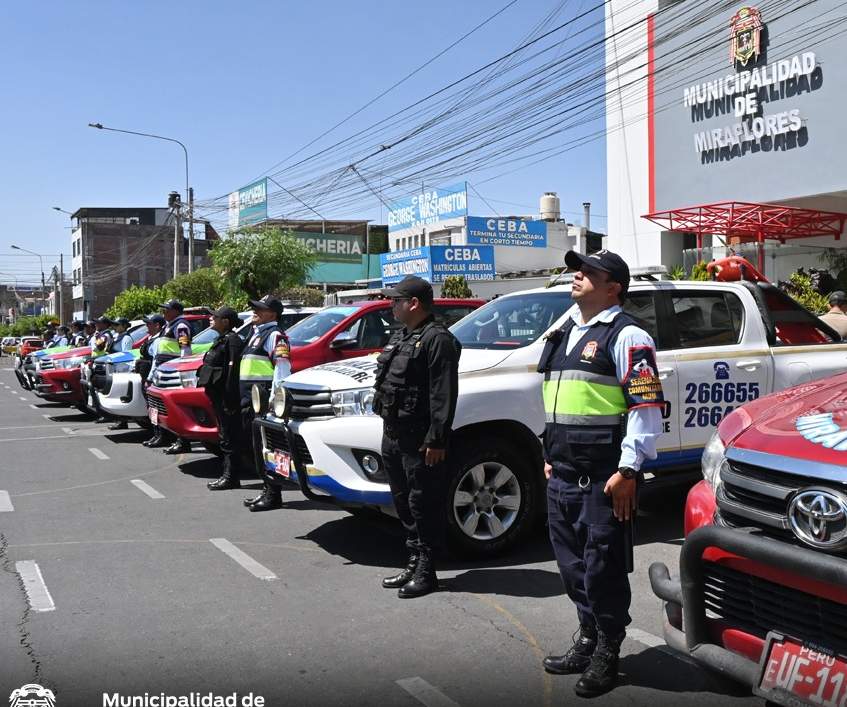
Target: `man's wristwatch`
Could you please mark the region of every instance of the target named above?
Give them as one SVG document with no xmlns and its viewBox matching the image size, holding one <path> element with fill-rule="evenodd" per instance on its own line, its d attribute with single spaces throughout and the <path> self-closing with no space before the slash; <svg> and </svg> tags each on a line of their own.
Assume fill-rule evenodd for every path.
<svg viewBox="0 0 847 707">
<path fill-rule="evenodd" d="M 640 472 L 630 467 L 619 467 L 618 472 L 624 479 L 630 480 L 636 478 Z"/>
</svg>

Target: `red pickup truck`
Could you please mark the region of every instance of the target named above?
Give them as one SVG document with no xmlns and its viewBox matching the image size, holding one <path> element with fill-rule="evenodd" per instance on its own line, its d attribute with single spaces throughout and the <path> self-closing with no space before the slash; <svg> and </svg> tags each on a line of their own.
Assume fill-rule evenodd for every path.
<svg viewBox="0 0 847 707">
<path fill-rule="evenodd" d="M 739 408 L 723 419 L 704 451 L 702 465 L 704 479 L 690 490 L 685 509 L 685 541 L 680 554 L 680 578 L 673 580 L 667 567 L 659 562 L 649 568 L 653 591 L 663 600 L 666 643 L 706 665 L 749 686 L 757 694 L 776 704 L 847 705 L 847 373 L 776 392 Z"/>
<path fill-rule="evenodd" d="M 323 308 L 285 329 L 290 341 L 292 369 L 296 371 L 323 363 L 365 355 L 380 351 L 387 342 L 392 329 L 398 325 L 391 312 L 391 302 L 387 300 L 371 300 Z M 202 357 L 195 356 L 169 362 L 158 368 L 154 375 L 153 384 L 148 390 L 148 403 L 154 423 L 185 439 L 201 441 L 212 447 L 218 438 L 215 416 L 204 390 L 196 388 L 196 373 L 202 362 Z M 484 300 L 470 299 L 435 299 L 433 312 L 449 326 L 483 304 Z"/>
</svg>

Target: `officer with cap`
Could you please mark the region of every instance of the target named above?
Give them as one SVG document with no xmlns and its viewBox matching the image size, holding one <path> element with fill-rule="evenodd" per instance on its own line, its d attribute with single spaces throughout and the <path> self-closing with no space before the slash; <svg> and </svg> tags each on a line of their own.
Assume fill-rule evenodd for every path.
<svg viewBox="0 0 847 707">
<path fill-rule="evenodd" d="M 397 588 L 399 598 L 415 598 L 437 590 L 438 584 L 432 553 L 442 544 L 444 493 L 446 486 L 446 455 L 458 394 L 458 365 L 462 344 L 432 316 L 433 290 L 429 283 L 417 276 L 408 276 L 396 285 L 382 291 L 392 302 L 392 315 L 405 326 L 394 334 L 378 358 L 373 408 L 384 420 L 382 454 L 397 514 L 406 531 L 409 556 L 406 568 L 398 574 L 383 580 L 383 588 Z"/>
<path fill-rule="evenodd" d="M 128 332 L 131 322 L 123 316 L 113 321 L 115 336 L 111 348 L 111 353 L 130 351 L 133 347 L 133 342 L 131 337 Z"/>
<path fill-rule="evenodd" d="M 159 306 L 166 323 L 158 340 L 154 362 L 156 367 L 176 358 L 190 356 L 192 336 L 190 326 L 183 316 L 184 308 L 180 301 L 173 299 Z M 178 438 L 164 450 L 164 454 L 178 454 L 190 451 L 190 443 L 186 440 Z M 158 446 L 149 443 L 147 446 Z"/>
<path fill-rule="evenodd" d="M 111 320 L 104 315 L 95 320 L 95 333 L 93 337 L 92 354 L 94 358 L 104 355 L 111 352 L 111 348 L 114 338 L 112 333 L 108 328 L 112 324 Z"/>
<path fill-rule="evenodd" d="M 68 327 L 64 325 L 59 326 L 53 339 L 53 347 L 67 347 L 69 344 L 69 337 L 70 331 Z"/>
<path fill-rule="evenodd" d="M 94 319 L 90 319 L 85 322 L 84 329 L 84 334 L 86 338 L 86 342 L 84 345 L 92 348 L 93 350 L 97 333 L 96 328 L 96 322 Z"/>
<path fill-rule="evenodd" d="M 242 440 L 252 442 L 252 424 L 254 416 L 252 405 L 252 385 L 270 386 L 275 379 L 284 379 L 291 373 L 290 350 L 288 339 L 279 323 L 283 310 L 282 302 L 269 294 L 259 300 L 250 300 L 249 304 L 253 311 L 252 323 L 253 327 L 242 353 L 239 368 L 241 417 L 242 421 Z M 252 513 L 280 508 L 282 504 L 281 489 L 278 485 L 271 483 L 265 474 L 262 494 L 243 501 Z"/>
<path fill-rule="evenodd" d="M 71 323 L 71 332 L 69 341 L 69 345 L 74 348 L 81 347 L 86 345 L 87 338 L 84 332 L 85 322 L 81 320 L 76 320 Z"/>
<path fill-rule="evenodd" d="M 136 372 L 141 376 L 142 388 L 146 399 L 146 392 L 151 383 L 152 377 L 155 370 L 155 358 L 161 333 L 166 324 L 165 316 L 157 313 L 143 318 L 147 328 L 148 336 L 139 349 L 139 358 L 136 362 L 135 367 Z M 165 446 L 163 430 L 157 426 L 153 426 L 154 433 L 151 438 L 142 442 L 143 446 L 153 448 Z"/>
<path fill-rule="evenodd" d="M 831 292 L 828 298 L 830 309 L 827 313 L 819 317 L 824 322 L 837 332 L 843 339 L 847 338 L 847 294 L 842 290 Z"/>
<path fill-rule="evenodd" d="M 555 674 L 581 674 L 574 691 L 583 698 L 599 695 L 612 689 L 617 679 L 619 650 L 628 624 L 631 595 L 628 576 L 637 488 L 642 462 L 656 457 L 656 439 L 662 430 L 661 410 L 665 402 L 658 376 L 654 341 L 632 317 L 622 311 L 630 281 L 629 268 L 619 255 L 603 250 L 588 256 L 569 250 L 564 263 L 575 272 L 571 292 L 575 304 L 566 314 L 565 325 L 549 334 L 537 370 L 544 374 L 543 399 L 547 421 L 543 447 L 547 479 L 548 522 L 551 541 L 567 594 L 576 606 L 580 628 L 573 646 L 563 655 L 544 658 L 544 669 Z"/>
<path fill-rule="evenodd" d="M 197 386 L 203 387 L 212 404 L 216 414 L 220 449 L 223 460 L 221 477 L 208 483 L 208 488 L 213 491 L 240 488 L 241 422 L 241 399 L 239 379 L 239 368 L 244 341 L 233 329 L 241 323 L 237 312 L 229 307 L 223 307 L 212 313 L 212 327 L 220 335 L 205 354 L 203 364 L 198 373 Z"/>
</svg>

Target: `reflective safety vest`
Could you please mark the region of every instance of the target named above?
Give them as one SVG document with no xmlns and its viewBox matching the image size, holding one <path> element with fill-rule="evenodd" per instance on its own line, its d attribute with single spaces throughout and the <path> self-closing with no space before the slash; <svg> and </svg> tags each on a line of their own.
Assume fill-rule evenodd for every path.
<svg viewBox="0 0 847 707">
<path fill-rule="evenodd" d="M 272 383 L 274 375 L 274 363 L 271 355 L 265 349 L 265 345 L 270 336 L 278 332 L 282 340 L 288 345 L 287 337 L 279 326 L 274 326 L 262 331 L 251 335 L 243 349 L 239 369 L 240 390 L 243 404 L 250 400 L 253 385 L 262 382 Z"/>
<path fill-rule="evenodd" d="M 190 346 L 190 329 L 186 320 L 182 317 L 178 317 L 169 323 L 168 323 L 160 335 L 155 358 L 156 367 L 167 361 L 180 357 L 182 352 L 182 348 L 186 346 Z M 184 327 L 188 332 L 185 341 L 180 341 L 177 330 L 180 325 L 184 325 Z"/>
</svg>

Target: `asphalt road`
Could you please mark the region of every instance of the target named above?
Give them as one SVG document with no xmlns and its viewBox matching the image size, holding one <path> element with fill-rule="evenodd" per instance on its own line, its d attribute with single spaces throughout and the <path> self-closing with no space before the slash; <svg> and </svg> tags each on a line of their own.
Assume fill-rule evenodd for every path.
<svg viewBox="0 0 847 707">
<path fill-rule="evenodd" d="M 40 402 L 34 395 L 21 391 L 5 357 L 0 360 L 0 564 L 0 699 L 25 683 L 39 683 L 54 690 L 57 707 L 102 705 L 107 696 L 237 694 L 238 704 L 252 704 L 249 695 L 264 697 L 264 705 L 543 705 L 581 702 L 572 691 L 576 677 L 549 676 L 540 667 L 544 654 L 565 650 L 577 625 L 543 532 L 510 556 L 487 562 L 452 561 L 441 569 L 442 592 L 406 602 L 378 584 L 405 561 L 397 522 L 374 515 L 354 516 L 287 491 L 283 510 L 251 515 L 240 503 L 250 490 L 209 493 L 204 483 L 218 475 L 217 460 L 203 451 L 172 458 L 141 446 L 145 431 L 110 432 L 74 410 Z M 744 692 L 671 653 L 661 642 L 659 603 L 649 590 L 646 567 L 658 558 L 675 568 L 681 539 L 682 493 L 664 495 L 640 521 L 633 589 L 632 625 L 621 655 L 622 684 L 597 704 L 762 704 Z"/>
</svg>

